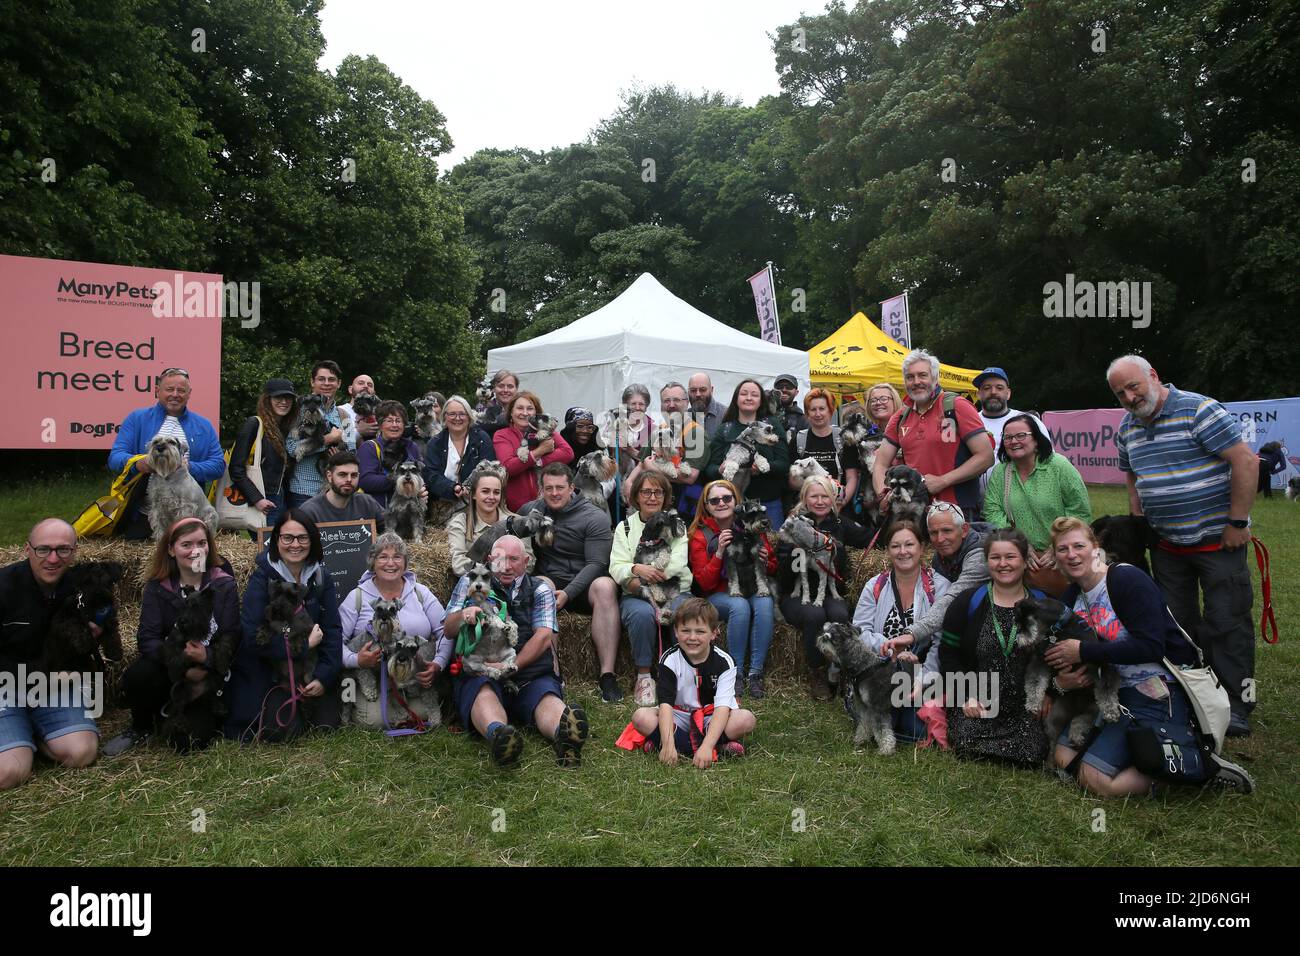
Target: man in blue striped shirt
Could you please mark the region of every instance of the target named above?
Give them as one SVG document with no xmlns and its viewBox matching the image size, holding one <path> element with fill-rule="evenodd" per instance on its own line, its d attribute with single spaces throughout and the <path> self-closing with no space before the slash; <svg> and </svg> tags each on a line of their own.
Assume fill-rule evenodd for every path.
<svg viewBox="0 0 1300 956">
<path fill-rule="evenodd" d="M 1232 716 L 1228 735 L 1243 736 L 1249 733 L 1248 715 L 1253 708 L 1254 637 L 1250 614 L 1253 598 L 1246 548 L 1251 538 L 1249 515 L 1257 489 L 1257 458 L 1242 438 L 1239 422 L 1216 400 L 1163 384 L 1147 360 L 1128 354 L 1111 362 L 1106 379 L 1121 404 L 1127 409 L 1116 436 L 1120 468 L 1125 472 L 1132 514 L 1145 515 L 1159 538 L 1151 553 L 1152 572 L 1176 618 L 1203 649 L 1231 697 Z"/>
</svg>

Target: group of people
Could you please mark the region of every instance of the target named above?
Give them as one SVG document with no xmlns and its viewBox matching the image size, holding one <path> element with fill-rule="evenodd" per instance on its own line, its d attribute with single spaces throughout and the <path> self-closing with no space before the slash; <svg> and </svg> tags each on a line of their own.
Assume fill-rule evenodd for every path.
<svg viewBox="0 0 1300 956">
<path fill-rule="evenodd" d="M 828 622 L 853 623 L 872 652 L 921 677 L 912 700 L 894 709 L 899 737 L 920 741 L 935 731 L 920 715 L 924 689 L 957 674 L 996 678 L 997 698 L 943 699 L 948 738 L 956 754 L 1033 765 L 1050 757 L 1094 794 L 1144 793 L 1157 779 L 1218 780 L 1246 791 L 1254 785 L 1242 769 L 1199 748 L 1186 695 L 1167 667 L 1193 663 L 1204 649 L 1232 695 L 1232 734 L 1249 733 L 1253 644 L 1245 553 L 1257 466 L 1235 420 L 1214 400 L 1164 384 L 1145 359 L 1126 355 L 1111 364 L 1106 380 L 1127 412 L 1116 439 L 1134 514 L 1145 514 L 1156 536 L 1152 578 L 1130 564 L 1109 565 L 1092 530 L 1087 488 L 1035 415 L 1012 409 L 1009 375 L 994 366 L 975 379 L 982 407 L 940 388 L 938 358 L 916 349 L 903 360 L 904 397 L 886 382 L 868 389 L 860 406 L 880 443 L 870 474 L 835 426 L 836 397 L 815 387 L 797 404 L 795 376 L 777 377 L 775 411 L 761 382 L 745 378 L 722 406 L 705 372 L 660 387 L 660 407 L 684 423 L 677 476 L 648 466 L 650 389 L 634 383 L 622 395 L 627 424 L 618 435 L 615 517 L 576 490 L 571 462 L 599 446 L 596 421 L 585 408 L 569 408 L 560 431 L 530 444 L 531 422 L 543 405 L 511 372 L 497 372 L 486 411 L 455 395 L 439 403 L 440 432 L 425 444 L 412 438 L 402 404 L 381 401 L 371 422 L 332 402 L 342 377 L 334 362 L 318 362 L 310 377 L 330 423 L 322 469 L 293 459 L 297 397 L 289 381 L 274 378 L 236 440 L 230 476 L 260 440 L 263 487 L 240 488 L 274 528 L 241 597 L 210 530 L 197 519 L 181 519 L 158 540 L 141 609 L 138 657 L 122 676 L 133 724 L 103 750 L 122 754 L 161 729 L 180 750 L 223 736 L 245 741 L 290 739 L 309 728 L 338 726 L 348 703 L 359 725 L 423 730 L 437 723 L 438 713 L 393 695 L 374 704 L 340 693 L 354 671 L 385 666 L 371 634 L 373 601 L 402 599 L 401 627 L 432 648 L 417 677 L 422 688 L 441 687 L 462 727 L 485 740 L 495 763 L 517 761 L 528 725 L 538 728 L 565 766 L 577 765 L 590 728 L 583 708 L 567 701 L 556 656 L 557 613 L 589 614 L 603 701 L 623 700 L 614 663 L 626 630 L 634 668 L 635 717 L 620 742 L 706 765 L 715 757 L 739 754 L 755 721 L 740 699 L 761 699 L 777 609 L 801 634 L 812 696 L 827 701 L 853 684 L 819 653 L 816 639 Z M 401 537 L 380 534 L 355 592 L 339 596 L 323 569 L 319 522 L 382 516 L 392 462 L 420 461 L 432 497 L 461 504 L 447 523 L 451 566 L 457 579 L 446 607 L 416 577 Z M 1122 677 L 1120 722 L 1098 726 L 1083 746 L 1046 738 L 1041 719 L 1024 708 L 1027 655 L 1017 644 L 1017 601 L 1056 597 L 1101 637 L 1101 642 L 1059 641 L 1048 654 L 1055 694 L 1091 685 L 1090 666 L 1113 665 Z M 32 529 L 27 559 L 0 571 L 0 669 L 41 666 L 41 637 L 78 544 L 71 526 L 52 518 Z M 741 530 L 742 493 L 720 473 L 731 445 L 762 419 L 780 436 L 743 496 L 760 502 L 774 533 L 762 535 L 756 557 L 777 585 L 774 594 L 732 594 L 725 549 Z M 98 730 L 78 709 L 6 708 L 0 715 L 0 785 L 24 779 L 37 745 L 65 764 L 93 761 Z M 195 479 L 212 480 L 212 426 L 186 408 L 188 374 L 173 367 L 158 377 L 158 405 L 132 414 L 113 447 L 109 468 L 128 469 L 154 434 L 183 434 Z M 179 735 L 167 715 L 170 685 L 159 651 L 188 595 L 205 590 L 214 592 L 209 638 L 186 648 L 189 681 L 220 674 L 222 690 Z M 825 542 L 825 572 L 843 584 L 852 578 L 847 549 L 880 545 L 889 568 L 866 583 L 852 609 L 843 597 L 805 603 L 791 593 L 802 555 L 776 534 L 788 513 L 807 517 Z M 279 678 L 286 645 L 256 641 L 275 581 L 301 584 L 317 657 L 311 680 L 295 685 Z M 884 495 L 886 472 L 898 462 L 918 470 L 932 499 L 922 527 L 907 519 L 874 529 L 863 517 L 861 489 Z M 517 671 L 507 679 L 456 673 L 466 639 L 490 612 L 518 625 Z M 490 548 L 492 608 L 468 600 L 472 544 L 504 520 L 538 512 L 553 520 L 548 543 L 500 533 Z M 646 527 L 674 505 L 690 526 L 668 544 L 668 561 L 637 562 Z M 1143 734 L 1155 737 L 1159 754 L 1178 753 L 1176 774 L 1149 764 Z M 792 482 L 790 463 L 810 456 L 826 471 Z M 374 395 L 374 381 L 362 374 L 348 393 Z M 652 598 L 666 582 L 675 586 L 666 607 Z M 476 465 L 495 458 L 507 474 Z M 727 651 L 713 646 L 725 623 Z"/>
</svg>

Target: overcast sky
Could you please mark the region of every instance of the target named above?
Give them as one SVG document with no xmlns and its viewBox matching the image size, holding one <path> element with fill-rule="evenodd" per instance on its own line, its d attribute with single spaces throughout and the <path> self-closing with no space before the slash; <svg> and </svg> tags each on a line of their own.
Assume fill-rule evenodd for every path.
<svg viewBox="0 0 1300 956">
<path fill-rule="evenodd" d="M 455 150 L 439 159 L 442 171 L 481 148 L 522 146 L 540 150 L 580 141 L 619 105 L 621 89 L 672 83 L 685 92 L 720 91 L 751 105 L 762 96 L 779 92 L 769 34 L 795 21 L 801 12 L 820 13 L 824 0 L 570 0 L 538 3 L 514 0 L 327 0 L 321 19 L 327 46 L 321 65 L 332 71 L 347 54 L 374 55 L 445 114 Z"/>
</svg>

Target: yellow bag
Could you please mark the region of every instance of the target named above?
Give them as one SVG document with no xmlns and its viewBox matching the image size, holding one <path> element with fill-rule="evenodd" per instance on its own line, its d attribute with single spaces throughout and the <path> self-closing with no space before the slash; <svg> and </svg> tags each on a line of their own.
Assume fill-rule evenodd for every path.
<svg viewBox="0 0 1300 956">
<path fill-rule="evenodd" d="M 98 499 L 88 507 L 74 523 L 74 527 L 79 537 L 111 535 L 125 512 L 125 506 L 137 490 L 143 475 L 137 471 L 133 472 L 133 466 L 146 455 L 140 454 L 131 457 L 112 485 L 108 494 Z"/>
</svg>

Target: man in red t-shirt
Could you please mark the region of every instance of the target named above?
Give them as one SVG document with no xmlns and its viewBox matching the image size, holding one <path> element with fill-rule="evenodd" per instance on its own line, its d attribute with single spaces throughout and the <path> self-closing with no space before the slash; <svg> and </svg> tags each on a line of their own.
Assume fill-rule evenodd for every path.
<svg viewBox="0 0 1300 956">
<path fill-rule="evenodd" d="M 992 465 L 994 455 L 991 438 L 973 404 L 965 397 L 955 396 L 947 403 L 939 384 L 939 359 L 920 348 L 906 355 L 902 367 L 906 392 L 905 407 L 894 414 L 886 427 L 884 439 L 875 459 L 872 478 L 877 497 L 884 494 L 886 473 L 895 463 L 904 463 L 921 473 L 932 498 L 959 504 L 967 514 L 978 516 L 980 501 L 979 476 Z M 945 411 L 945 404 L 951 408 L 951 415 Z"/>
</svg>

